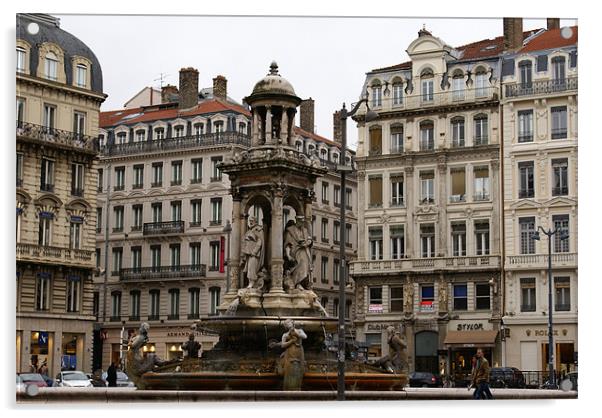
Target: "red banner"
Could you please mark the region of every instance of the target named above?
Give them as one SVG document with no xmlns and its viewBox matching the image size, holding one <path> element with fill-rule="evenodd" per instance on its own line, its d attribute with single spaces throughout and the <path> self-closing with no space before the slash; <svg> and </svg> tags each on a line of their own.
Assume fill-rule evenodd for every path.
<svg viewBox="0 0 602 418">
<path fill-rule="evenodd" d="M 225 237 L 222 236 L 220 239 L 220 248 L 219 252 L 220 252 L 219 270 L 220 274 L 225 272 L 224 265 L 225 267 Z"/>
</svg>

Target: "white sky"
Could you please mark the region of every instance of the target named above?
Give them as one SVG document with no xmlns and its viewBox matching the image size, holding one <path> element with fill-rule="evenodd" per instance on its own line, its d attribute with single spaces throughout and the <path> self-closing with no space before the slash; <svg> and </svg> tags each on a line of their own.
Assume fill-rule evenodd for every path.
<svg viewBox="0 0 602 418">
<path fill-rule="evenodd" d="M 376 68 L 397 64 L 409 59 L 405 50 L 416 37 L 419 29 L 425 24 L 428 30 L 453 47 L 503 34 L 501 19 L 453 18 L 362 18 L 191 16 L 175 15 L 153 16 L 85 15 L 55 15 L 61 18 L 61 28 L 75 35 L 87 44 L 97 55 L 103 70 L 104 92 L 109 96 L 101 109 L 112 110 L 122 108 L 125 102 L 145 86 L 159 86 L 160 73 L 168 74 L 165 82 L 178 85 L 180 67 L 193 67 L 199 70 L 199 87 L 210 87 L 214 76 L 222 73 L 228 80 L 228 95 L 239 102 L 252 91 L 254 84 L 268 72 L 271 61 L 277 60 L 280 74 L 291 82 L 298 96 L 315 99 L 315 117 L 316 133 L 332 139 L 332 113 L 341 108 L 343 102 L 350 103 L 358 100 L 366 72 Z M 547 26 L 545 19 L 524 20 L 524 30 Z M 348 122 L 348 144 L 354 148 L 358 131 Z M 562 19 L 560 25 L 575 25 L 576 19 Z"/>
</svg>

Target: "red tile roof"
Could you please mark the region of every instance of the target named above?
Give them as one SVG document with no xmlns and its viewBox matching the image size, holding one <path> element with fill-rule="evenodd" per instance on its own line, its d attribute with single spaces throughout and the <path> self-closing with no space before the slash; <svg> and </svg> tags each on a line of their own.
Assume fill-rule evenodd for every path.
<svg viewBox="0 0 602 418">
<path fill-rule="evenodd" d="M 561 33 L 561 29 L 554 29 L 546 31 L 533 39 L 518 52 L 529 52 L 563 47 L 577 44 L 578 36 L 578 26 L 572 26 L 572 35 L 568 38 L 564 38 Z"/>
<path fill-rule="evenodd" d="M 306 131 L 299 127 L 294 126 L 294 129 L 295 133 L 301 136 L 308 138 L 334 146 L 336 146 L 340 148 L 341 144 L 338 143 L 326 138 L 311 132 Z"/>
</svg>

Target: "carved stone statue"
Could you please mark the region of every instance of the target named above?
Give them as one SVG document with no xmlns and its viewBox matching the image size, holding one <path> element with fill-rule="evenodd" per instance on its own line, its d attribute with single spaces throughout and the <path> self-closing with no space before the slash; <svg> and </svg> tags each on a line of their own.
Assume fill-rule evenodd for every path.
<svg viewBox="0 0 602 418">
<path fill-rule="evenodd" d="M 407 347 L 406 343 L 402 339 L 400 331 L 395 329 L 393 326 L 388 326 L 387 330 L 389 353 L 385 356 L 375 362 L 374 365 L 379 366 L 391 373 L 399 373 L 408 371 L 408 364 L 406 348 Z"/>
<path fill-rule="evenodd" d="M 308 338 L 303 330 L 295 327 L 294 321 L 289 318 L 284 321 L 284 325 L 287 330 L 283 335 L 280 343 L 276 342 L 270 343 L 269 348 L 281 347 L 284 351 L 280 356 L 281 364 L 280 371 L 284 377 L 283 390 L 300 390 L 305 369 L 305 365 L 304 350 L 302 344 L 302 340 Z"/>
<path fill-rule="evenodd" d="M 404 298 L 404 312 L 409 313 L 413 312 L 413 304 L 414 288 L 412 283 L 408 280 L 407 280 L 406 284 L 404 284 L 403 294 Z"/>
<path fill-rule="evenodd" d="M 263 227 L 257 223 L 254 217 L 249 217 L 249 228 L 244 237 L 241 253 L 242 253 L 241 266 L 243 268 L 243 272 L 248 280 L 248 288 L 255 288 L 257 289 L 263 287 L 263 281 L 260 277 L 264 262 L 264 256 L 265 252 L 264 246 Z"/>
<path fill-rule="evenodd" d="M 195 341 L 195 337 L 193 333 L 190 333 L 187 341 L 181 345 L 182 350 L 185 351 L 185 357 L 193 359 L 199 357 L 199 353 L 203 345 L 197 341 Z"/>
<path fill-rule="evenodd" d="M 311 289 L 312 277 L 312 269 L 311 248 L 313 245 L 313 241 L 310 236 L 307 229 L 298 217 L 298 221 L 289 220 L 286 225 L 284 240 L 284 246 L 287 270 L 285 283 L 289 292 L 294 289 L 303 290 Z"/>
<path fill-rule="evenodd" d="M 148 323 L 144 322 L 140 325 L 138 334 L 132 337 L 129 343 L 129 349 L 126 356 L 127 360 L 126 365 L 126 370 L 128 375 L 134 383 L 140 389 L 144 389 L 144 385 L 140 378 L 145 372 L 152 370 L 156 366 L 164 365 L 166 362 L 159 359 L 153 355 L 144 356 L 140 349 L 148 342 L 148 331 L 150 327 Z"/>
<path fill-rule="evenodd" d="M 448 310 L 448 293 L 447 284 L 444 280 L 440 280 L 438 291 L 439 292 L 439 296 L 438 300 L 439 304 L 439 311 L 442 312 L 447 312 Z"/>
</svg>

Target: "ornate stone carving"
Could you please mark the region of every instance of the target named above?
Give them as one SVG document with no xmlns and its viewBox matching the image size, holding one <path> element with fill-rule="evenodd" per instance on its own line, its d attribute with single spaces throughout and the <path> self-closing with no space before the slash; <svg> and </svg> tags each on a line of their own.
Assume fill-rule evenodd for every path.
<svg viewBox="0 0 602 418">
<path fill-rule="evenodd" d="M 305 372 L 305 361 L 302 340 L 307 339 L 306 333 L 300 328 L 296 328 L 293 320 L 289 318 L 284 321 L 284 325 L 287 330 L 282 336 L 281 342 L 271 342 L 268 347 L 272 349 L 279 347 L 284 350 L 281 355 L 278 370 L 279 374 L 283 375 L 284 380 L 283 385 L 283 390 L 293 390 L 297 391 L 301 389 L 302 380 Z"/>
<path fill-rule="evenodd" d="M 407 345 L 401 335 L 401 332 L 392 326 L 387 326 L 387 335 L 389 350 L 388 354 L 375 362 L 374 365 L 382 367 L 385 370 L 391 373 L 408 373 L 408 358 L 406 349 Z"/>
<path fill-rule="evenodd" d="M 284 289 L 290 293 L 294 289 L 302 290 L 311 288 L 312 280 L 312 265 L 311 248 L 313 245 L 313 241 L 304 222 L 298 216 L 297 221 L 290 220 L 287 222 L 284 237 L 285 272 Z"/>
<path fill-rule="evenodd" d="M 264 241 L 264 234 L 262 225 L 257 224 L 255 219 L 252 215 L 249 219 L 249 228 L 244 237 L 241 249 L 242 258 L 240 264 L 243 270 L 243 275 L 248 279 L 248 288 L 254 288 L 258 289 L 263 287 L 264 283 L 264 278 L 266 274 L 264 266 L 264 258 L 265 254 Z"/>
</svg>

